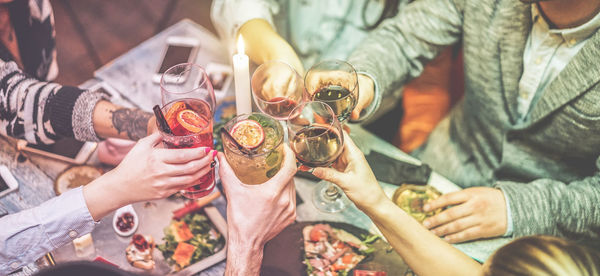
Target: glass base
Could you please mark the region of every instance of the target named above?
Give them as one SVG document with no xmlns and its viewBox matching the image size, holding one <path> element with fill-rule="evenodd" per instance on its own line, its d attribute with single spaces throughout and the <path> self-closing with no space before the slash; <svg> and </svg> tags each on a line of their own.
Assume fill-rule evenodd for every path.
<svg viewBox="0 0 600 276">
<path fill-rule="evenodd" d="M 183 196 L 189 199 L 197 199 L 205 196 L 211 193 L 213 190 L 215 186 L 215 182 L 213 182 L 208 188 L 201 190 L 195 190 L 194 188 L 190 188 L 185 190 L 180 191 Z M 195 186 L 199 186 L 201 185 L 197 185 Z"/>
<path fill-rule="evenodd" d="M 314 188 L 312 199 L 314 206 L 319 210 L 323 212 L 332 213 L 340 212 L 344 209 L 349 205 L 349 201 L 343 191 L 334 184 L 326 181 L 321 181 L 315 189 Z"/>
</svg>

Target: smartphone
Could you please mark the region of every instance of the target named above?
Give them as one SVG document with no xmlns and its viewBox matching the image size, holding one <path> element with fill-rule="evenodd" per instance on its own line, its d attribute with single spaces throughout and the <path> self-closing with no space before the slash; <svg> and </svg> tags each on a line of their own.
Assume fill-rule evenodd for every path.
<svg viewBox="0 0 600 276">
<path fill-rule="evenodd" d="M 83 142 L 68 138 L 64 138 L 59 140 L 58 140 L 53 144 L 48 145 L 38 144 L 31 144 L 24 140 L 18 140 L 17 149 L 29 152 L 49 157 L 74 164 L 84 164 L 88 159 L 95 149 L 98 143 L 90 142 Z"/>
<path fill-rule="evenodd" d="M 194 63 L 200 45 L 197 39 L 189 37 L 183 37 L 173 36 L 167 38 L 167 46 L 163 53 L 161 61 L 153 77 L 153 82 L 160 83 L 163 73 L 173 66 L 182 63 Z M 172 75 L 165 75 L 165 81 L 172 83 L 181 83 L 185 82 L 187 78 L 187 74 L 180 76 Z"/>
<path fill-rule="evenodd" d="M 0 165 L 0 197 L 2 197 L 9 193 L 14 191 L 18 189 L 18 182 L 10 171 L 6 166 L 2 165 L 1 167 Z"/>
</svg>

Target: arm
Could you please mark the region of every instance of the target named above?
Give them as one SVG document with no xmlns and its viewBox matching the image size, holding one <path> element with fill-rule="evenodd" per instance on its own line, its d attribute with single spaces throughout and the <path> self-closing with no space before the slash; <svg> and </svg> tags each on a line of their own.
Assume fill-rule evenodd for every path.
<svg viewBox="0 0 600 276">
<path fill-rule="evenodd" d="M 219 152 L 219 174 L 221 178 L 227 199 L 227 217 L 228 227 L 227 260 L 225 275 L 259 275 L 263 254 L 263 248 L 266 242 L 274 237 L 295 220 L 296 212 L 296 193 L 293 178 L 296 171 L 295 154 L 285 145 L 285 156 L 280 171 L 268 181 L 259 185 L 247 185 L 238 180 L 223 154 Z"/>
<path fill-rule="evenodd" d="M 345 145 L 344 152 L 335 165 L 337 169 L 327 168 L 316 168 L 312 174 L 322 179 L 333 182 L 342 188 L 350 200 L 354 202 L 359 209 L 369 216 L 381 231 L 392 246 L 409 266 L 419 275 L 481 275 L 481 266 L 469 257 L 431 233 L 391 201 L 384 193 L 374 176 L 364 156 L 352 141 L 348 135 L 344 134 Z"/>
<path fill-rule="evenodd" d="M 97 221 L 122 206 L 140 201 L 164 198 L 180 190 L 195 184 L 198 180 L 212 169 L 210 165 L 216 153 L 208 148 L 174 149 L 166 149 L 156 146 L 162 141 L 158 132 L 140 140 L 119 166 L 83 187 L 74 189 L 33 208 L 0 218 L 0 274 L 4 275 L 34 261 L 46 253 L 65 245 L 74 239 L 92 231 Z"/>
<path fill-rule="evenodd" d="M 359 85 L 361 94 L 369 95 L 373 102 L 364 103 L 376 107 L 367 109 L 367 113 L 361 119 L 366 118 L 376 111 L 383 98 L 388 102 L 401 96 L 398 88 L 410 79 L 420 75 L 426 62 L 434 58 L 447 46 L 456 43 L 460 38 L 462 33 L 463 7 L 465 0 L 423 0 L 412 2 L 404 8 L 393 18 L 386 20 L 361 43 L 349 58 L 349 62 L 355 66 L 357 71 L 372 78 L 374 85 Z"/>
<path fill-rule="evenodd" d="M 593 241 L 598 246 L 600 238 L 600 206 L 597 202 L 600 202 L 600 157 L 596 162 L 598 168 L 593 176 L 567 183 L 549 179 L 540 179 L 527 183 L 522 183 L 503 181 L 497 182 L 496 187 L 503 190 L 509 201 L 513 223 L 513 232 L 515 237 L 539 234 L 562 236 L 578 240 Z"/>
<path fill-rule="evenodd" d="M 279 5 L 273 1 L 257 0 L 248 0 L 244 1 L 234 0 L 217 0 L 212 2 L 211 15 L 212 21 L 218 31 L 220 36 L 228 45 L 230 49 L 235 50 L 235 44 L 240 34 L 244 39 L 246 49 L 246 53 L 253 62 L 257 64 L 261 64 L 273 60 L 281 60 L 291 65 L 300 75 L 304 75 L 304 69 L 302 64 L 292 47 L 277 33 L 273 26 L 273 15 L 279 12 Z"/>
<path fill-rule="evenodd" d="M 100 138 L 112 137 L 136 140 L 145 137 L 151 122 L 149 122 L 150 114 L 138 110 L 119 107 L 105 100 L 105 95 L 97 92 L 82 90 L 76 87 L 64 86 L 54 83 L 39 81 L 30 77 L 19 70 L 14 62 L 0 62 L 0 114 L 3 127 L 0 127 L 1 134 L 24 139 L 32 143 L 51 143 L 60 137 L 71 137 L 83 141 L 96 141 Z"/>
</svg>

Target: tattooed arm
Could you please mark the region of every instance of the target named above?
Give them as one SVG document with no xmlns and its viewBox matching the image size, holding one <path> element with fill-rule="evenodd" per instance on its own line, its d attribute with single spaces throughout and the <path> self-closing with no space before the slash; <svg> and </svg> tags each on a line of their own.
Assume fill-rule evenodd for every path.
<svg viewBox="0 0 600 276">
<path fill-rule="evenodd" d="M 107 101 L 99 101 L 96 105 L 93 115 L 93 123 L 94 129 L 97 135 L 102 138 L 114 137 L 135 140 L 145 137 L 152 130 L 154 120 L 149 120 L 152 116 L 151 114 L 138 109 L 127 108 L 116 105 Z"/>
</svg>

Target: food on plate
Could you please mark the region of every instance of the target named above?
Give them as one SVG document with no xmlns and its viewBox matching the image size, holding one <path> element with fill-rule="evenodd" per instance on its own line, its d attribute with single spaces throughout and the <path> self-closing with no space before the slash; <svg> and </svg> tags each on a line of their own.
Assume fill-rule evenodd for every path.
<svg viewBox="0 0 600 276">
<path fill-rule="evenodd" d="M 369 242 L 375 241 L 377 236 L 371 237 L 364 241 L 362 241 L 356 236 L 341 229 L 334 228 L 327 224 L 308 225 L 302 230 L 304 241 L 305 263 L 307 267 L 307 274 L 311 276 L 315 275 L 322 276 L 329 276 L 348 275 L 349 272 L 368 255 L 374 250 L 368 246 Z"/>
<path fill-rule="evenodd" d="M 425 204 L 440 197 L 441 193 L 431 186 L 427 185 L 422 186 L 420 185 L 416 185 L 402 184 L 395 192 L 392 198 L 393 202 L 418 221 L 422 222 L 427 218 L 439 213 L 441 209 L 434 210 L 426 213 L 423 209 Z"/>
<path fill-rule="evenodd" d="M 152 258 L 152 254 L 155 244 L 152 236 L 148 235 L 135 234 L 132 239 L 129 245 L 126 249 L 126 256 L 129 263 L 134 267 L 146 270 L 152 270 L 156 264 Z"/>
<path fill-rule="evenodd" d="M 163 239 L 166 243 L 158 245 L 158 249 L 162 252 L 164 258 L 174 271 L 178 271 L 207 257 L 223 249 L 225 242 L 224 237 L 218 232 L 213 224 L 206 215 L 199 213 L 190 213 L 183 216 L 181 220 L 173 220 L 164 230 L 165 236 Z"/>
<path fill-rule="evenodd" d="M 102 175 L 103 171 L 97 167 L 86 165 L 82 165 L 78 166 L 74 166 L 70 167 L 64 171 L 59 174 L 54 183 L 54 189 L 56 194 L 59 195 L 67 191 L 87 184 L 91 182 Z"/>
<path fill-rule="evenodd" d="M 122 232 L 127 232 L 131 230 L 134 226 L 135 223 L 133 214 L 129 212 L 125 212 L 118 217 L 116 223 L 116 227 Z"/>
</svg>

